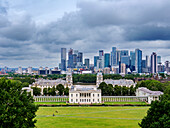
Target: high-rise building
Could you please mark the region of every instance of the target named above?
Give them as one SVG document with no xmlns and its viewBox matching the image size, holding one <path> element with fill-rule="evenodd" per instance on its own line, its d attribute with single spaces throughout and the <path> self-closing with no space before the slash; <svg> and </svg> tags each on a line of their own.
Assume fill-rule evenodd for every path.
<svg viewBox="0 0 170 128">
<path fill-rule="evenodd" d="M 83 53 L 82 52 L 78 52 L 77 61 L 78 62 L 82 62 L 83 64 Z"/>
<path fill-rule="evenodd" d="M 157 71 L 157 55 L 154 51 L 151 55 L 151 72 L 152 74 L 157 73 L 158 69 Z"/>
<path fill-rule="evenodd" d="M 169 61 L 165 61 L 165 70 L 166 72 L 170 72 L 170 62 Z"/>
<path fill-rule="evenodd" d="M 126 68 L 128 68 L 130 64 L 130 57 L 126 55 L 127 56 L 121 56 L 121 63 L 122 63 L 126 64 Z"/>
<path fill-rule="evenodd" d="M 103 50 L 99 50 L 99 58 L 101 61 L 101 68 L 104 69 L 104 51 Z"/>
<path fill-rule="evenodd" d="M 28 67 L 27 70 L 27 72 L 28 74 L 32 74 L 32 67 Z"/>
<path fill-rule="evenodd" d="M 109 67 L 110 65 L 110 54 L 109 53 L 105 53 L 104 60 L 104 67 Z"/>
<path fill-rule="evenodd" d="M 150 63 L 149 56 L 146 56 L 146 67 L 150 67 Z"/>
<path fill-rule="evenodd" d="M 61 70 L 67 71 L 66 70 L 66 48 L 61 48 Z"/>
<path fill-rule="evenodd" d="M 118 66 L 121 61 L 121 51 L 120 50 L 116 50 L 116 58 L 117 64 Z"/>
<path fill-rule="evenodd" d="M 125 75 L 126 73 L 126 64 L 122 63 L 121 64 L 121 74 Z"/>
<path fill-rule="evenodd" d="M 130 51 L 130 67 L 131 71 L 135 71 L 135 52 L 134 51 Z"/>
<path fill-rule="evenodd" d="M 73 54 L 73 68 L 75 68 L 77 64 L 77 54 Z"/>
<path fill-rule="evenodd" d="M 94 67 L 97 67 L 97 60 L 99 60 L 99 56 L 94 56 Z"/>
<path fill-rule="evenodd" d="M 121 56 L 129 56 L 128 50 L 121 50 Z"/>
<path fill-rule="evenodd" d="M 116 54 L 117 56 L 116 51 L 116 47 L 112 47 L 111 58 L 111 66 L 113 66 L 117 65 L 117 57 Z"/>
<path fill-rule="evenodd" d="M 135 49 L 135 69 L 137 73 L 142 73 L 142 51 L 139 49 Z"/>
<path fill-rule="evenodd" d="M 146 60 L 142 60 L 142 68 L 146 68 Z"/>
<path fill-rule="evenodd" d="M 68 53 L 68 68 L 73 68 L 73 49 L 70 48 L 69 52 Z"/>
<path fill-rule="evenodd" d="M 21 74 L 23 73 L 21 65 L 18 69 L 18 73 Z"/>
<path fill-rule="evenodd" d="M 85 65 L 89 70 L 90 61 L 87 57 L 85 60 Z"/>
<path fill-rule="evenodd" d="M 161 64 L 161 56 L 157 56 L 157 64 Z"/>
</svg>

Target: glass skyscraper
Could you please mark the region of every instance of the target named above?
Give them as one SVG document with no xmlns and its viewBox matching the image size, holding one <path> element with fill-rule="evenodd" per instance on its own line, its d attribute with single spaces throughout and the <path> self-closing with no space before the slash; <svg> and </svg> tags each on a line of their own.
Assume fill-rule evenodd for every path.
<svg viewBox="0 0 170 128">
<path fill-rule="evenodd" d="M 67 71 L 66 70 L 66 48 L 61 48 L 61 70 Z"/>
<path fill-rule="evenodd" d="M 152 74 L 157 73 L 157 55 L 154 51 L 151 55 L 151 72 Z"/>
<path fill-rule="evenodd" d="M 113 66 L 117 65 L 117 58 L 116 51 L 116 47 L 112 47 L 111 58 L 111 66 Z"/>
<path fill-rule="evenodd" d="M 128 56 L 121 56 L 121 63 L 122 63 L 126 64 L 126 68 L 128 68 L 130 64 L 130 57 Z"/>
<path fill-rule="evenodd" d="M 160 64 L 161 62 L 161 56 L 157 56 L 157 64 Z"/>
<path fill-rule="evenodd" d="M 128 50 L 121 50 L 121 56 L 129 56 Z"/>
<path fill-rule="evenodd" d="M 70 49 L 68 53 L 68 68 L 73 68 L 73 49 Z"/>
<path fill-rule="evenodd" d="M 104 60 L 104 67 L 109 67 L 110 65 L 110 54 L 109 53 L 105 53 Z"/>
<path fill-rule="evenodd" d="M 86 60 L 85 58 L 85 65 L 88 69 L 89 68 L 90 62 L 91 61 L 87 58 Z"/>
<path fill-rule="evenodd" d="M 131 71 L 135 71 L 135 52 L 134 51 L 130 51 L 130 67 Z"/>
<path fill-rule="evenodd" d="M 139 49 L 135 49 L 135 69 L 137 73 L 142 73 L 142 51 Z"/>
<path fill-rule="evenodd" d="M 94 56 L 94 67 L 97 67 L 97 60 L 99 60 L 99 56 Z"/>
</svg>

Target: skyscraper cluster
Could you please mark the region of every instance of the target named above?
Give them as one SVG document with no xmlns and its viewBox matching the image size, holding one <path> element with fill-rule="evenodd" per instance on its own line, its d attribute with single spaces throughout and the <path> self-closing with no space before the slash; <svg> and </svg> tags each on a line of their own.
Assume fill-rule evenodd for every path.
<svg viewBox="0 0 170 128">
<path fill-rule="evenodd" d="M 113 46 L 110 53 L 104 53 L 104 50 L 99 50 L 98 56 L 94 56 L 94 63 L 92 64 L 90 64 L 90 60 L 89 58 L 85 58 L 83 64 L 83 53 L 78 51 L 79 50 L 74 50 L 70 48 L 68 51 L 68 61 L 67 59 L 66 52 L 67 52 L 66 48 L 61 48 L 61 60 L 60 69 L 64 71 L 66 71 L 68 67 L 69 68 L 75 69 L 76 67 L 76 70 L 90 70 L 96 72 L 100 71 L 107 72 L 107 74 L 111 73 L 113 74 L 142 73 L 153 73 L 163 72 L 167 70 L 168 70 L 169 73 L 169 62 L 168 60 L 164 66 L 161 62 L 161 56 L 157 56 L 157 55 L 154 51 L 149 57 L 148 55 L 145 57 L 142 56 L 142 50 L 138 49 L 136 49 L 133 51 L 124 50 L 120 50 Z"/>
</svg>

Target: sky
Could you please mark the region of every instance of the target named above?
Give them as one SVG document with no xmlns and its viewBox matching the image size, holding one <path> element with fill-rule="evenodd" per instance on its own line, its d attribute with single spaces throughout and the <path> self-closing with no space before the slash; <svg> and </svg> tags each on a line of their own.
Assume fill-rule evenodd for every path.
<svg viewBox="0 0 170 128">
<path fill-rule="evenodd" d="M 98 55 L 98 51 L 102 49 L 107 53 L 111 52 L 111 47 L 116 47 L 121 50 L 128 50 L 134 51 L 137 47 L 143 51 L 143 60 L 146 55 L 150 55 L 155 52 L 162 57 L 162 62 L 169 60 L 170 62 L 170 14 L 169 16 L 170 8 L 170 0 L 141 0 L 143 1 L 135 0 L 0 0 L 0 67 L 8 66 L 9 67 L 20 67 L 18 66 L 26 67 L 30 66 L 35 67 L 45 66 L 50 67 L 56 67 L 60 62 L 60 51 L 63 46 L 68 50 L 71 48 L 78 50 L 84 53 L 84 58 L 90 58 L 90 62 L 93 63 L 93 59 L 94 55 Z"/>
</svg>

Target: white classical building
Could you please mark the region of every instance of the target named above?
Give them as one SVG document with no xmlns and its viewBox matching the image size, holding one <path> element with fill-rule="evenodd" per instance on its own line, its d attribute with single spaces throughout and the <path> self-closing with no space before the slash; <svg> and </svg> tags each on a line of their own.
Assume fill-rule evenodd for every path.
<svg viewBox="0 0 170 128">
<path fill-rule="evenodd" d="M 36 83 L 33 83 L 32 87 L 36 87 L 41 88 L 41 94 L 43 94 L 43 89 L 46 88 L 50 88 L 55 87 L 55 89 L 57 85 L 62 84 L 65 88 L 67 86 L 67 82 L 66 81 L 61 79 L 53 80 L 39 79 L 38 78 L 38 81 L 34 82 Z"/>
<path fill-rule="evenodd" d="M 164 94 L 162 93 L 164 92 L 158 91 L 152 91 L 148 89 L 145 87 L 138 87 L 140 88 L 136 89 L 136 96 L 148 96 L 148 103 L 150 104 L 152 101 L 159 100 L 159 96 Z"/>
<path fill-rule="evenodd" d="M 26 90 L 26 92 L 31 92 L 32 97 L 33 95 L 33 89 L 31 89 L 31 85 L 28 86 L 30 87 L 23 87 L 22 90 Z"/>
<path fill-rule="evenodd" d="M 97 103 L 101 103 L 101 90 L 96 88 L 98 87 L 95 85 L 74 85 L 74 87 L 73 85 L 69 91 L 69 103 L 73 103 L 86 104 Z"/>
<path fill-rule="evenodd" d="M 136 86 L 136 82 L 135 84 L 133 80 L 122 79 L 116 80 L 110 79 L 106 79 L 103 81 L 107 84 L 112 84 L 114 88 L 115 84 L 116 85 L 123 87 L 124 86 L 129 87 L 133 86 L 134 88 Z"/>
</svg>

